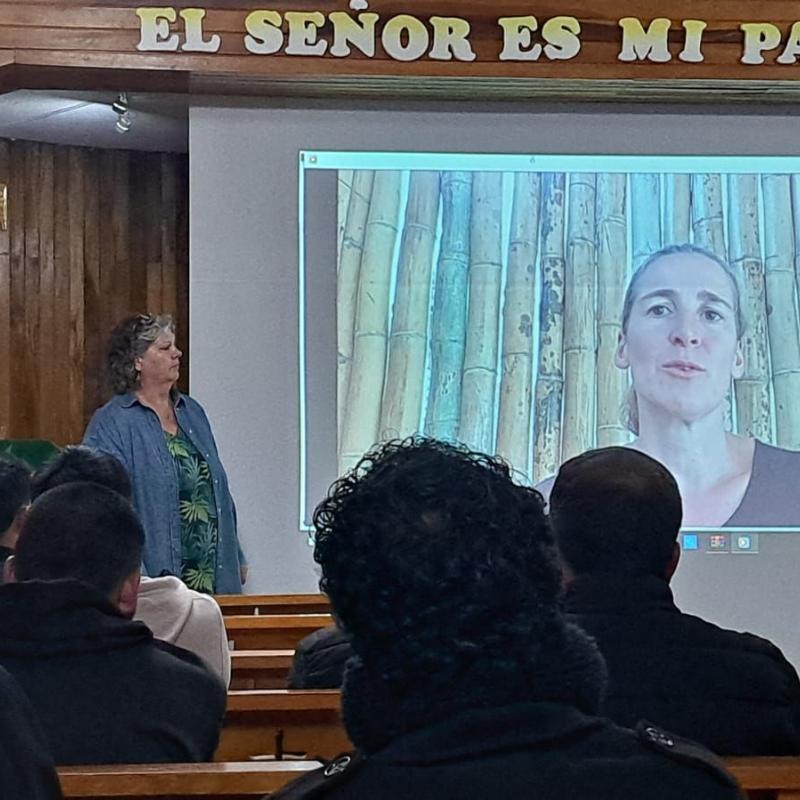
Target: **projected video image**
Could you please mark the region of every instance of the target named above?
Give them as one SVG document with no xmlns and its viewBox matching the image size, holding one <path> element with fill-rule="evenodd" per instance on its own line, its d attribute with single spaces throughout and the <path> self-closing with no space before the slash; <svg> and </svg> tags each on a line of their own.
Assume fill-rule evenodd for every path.
<svg viewBox="0 0 800 800">
<path fill-rule="evenodd" d="M 635 446 L 664 462 L 678 477 L 685 503 L 685 527 L 800 527 L 800 363 L 800 322 L 797 284 L 800 271 L 800 175 L 743 169 L 738 174 L 704 158 L 706 172 L 359 169 L 338 170 L 337 377 L 338 469 L 343 473 L 375 442 L 419 432 L 503 456 L 524 480 L 546 490 L 562 461 L 591 448 L 613 445 Z"/>
</svg>

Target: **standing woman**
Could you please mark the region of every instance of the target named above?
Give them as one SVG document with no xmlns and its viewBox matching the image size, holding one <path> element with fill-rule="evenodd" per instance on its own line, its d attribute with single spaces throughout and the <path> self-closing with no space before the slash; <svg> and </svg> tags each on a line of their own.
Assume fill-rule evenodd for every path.
<svg viewBox="0 0 800 800">
<path fill-rule="evenodd" d="M 175 344 L 175 327 L 170 315 L 137 315 L 125 319 L 113 330 L 107 360 L 108 373 L 115 396 L 92 416 L 82 443 L 118 458 L 131 476 L 134 504 L 145 528 L 144 569 L 152 577 L 168 573 L 181 578 L 190 588 L 207 593 L 240 593 L 247 576 L 247 565 L 237 536 L 235 507 L 208 419 L 202 407 L 194 399 L 177 391 L 181 352 Z"/>
</svg>

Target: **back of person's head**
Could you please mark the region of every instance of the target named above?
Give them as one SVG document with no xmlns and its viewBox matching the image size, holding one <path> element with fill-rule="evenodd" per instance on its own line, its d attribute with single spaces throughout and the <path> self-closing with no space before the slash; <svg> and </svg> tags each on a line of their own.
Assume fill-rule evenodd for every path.
<svg viewBox="0 0 800 800">
<path fill-rule="evenodd" d="M 667 577 L 682 519 L 682 502 L 675 479 L 661 463 L 634 449 L 623 447 L 609 447 L 587 452 L 569 460 L 561 466 L 549 497 L 549 516 L 561 558 L 574 575 L 605 573 Z"/>
<path fill-rule="evenodd" d="M 124 466 L 114 457 L 85 446 L 67 446 L 34 474 L 31 495 L 34 500 L 47 491 L 63 484 L 78 481 L 83 481 L 102 485 L 120 494 L 130 501 L 132 497 L 132 488 L 130 479 Z"/>
<path fill-rule="evenodd" d="M 540 493 L 512 482 L 508 467 L 500 460 L 431 439 L 415 438 L 383 444 L 364 456 L 355 468 L 334 484 L 314 513 L 316 540 L 314 558 L 322 567 L 321 589 L 328 594 L 338 622 L 352 638 L 353 648 L 365 663 L 381 663 L 384 676 L 389 680 L 445 673 L 463 663 L 500 653 L 512 662 L 523 648 L 527 658 L 547 625 L 558 617 L 559 578 Z"/>
<path fill-rule="evenodd" d="M 30 509 L 16 547 L 14 570 L 16 581 L 37 580 L 46 581 L 69 578 L 82 581 L 95 587 L 107 596 L 112 595 L 125 580 L 138 571 L 141 560 L 144 542 L 143 528 L 130 503 L 117 492 L 97 484 L 86 482 L 70 482 L 46 492 L 36 499 Z"/>
<path fill-rule="evenodd" d="M 9 457 L 1 457 L 0 462 L 0 536 L 8 531 L 31 500 L 31 478 L 29 468 L 20 461 Z"/>
</svg>

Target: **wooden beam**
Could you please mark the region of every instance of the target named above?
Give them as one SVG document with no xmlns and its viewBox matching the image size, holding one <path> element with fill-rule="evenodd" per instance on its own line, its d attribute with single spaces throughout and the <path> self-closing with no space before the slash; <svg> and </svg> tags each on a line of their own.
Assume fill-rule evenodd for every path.
<svg viewBox="0 0 800 800">
<path fill-rule="evenodd" d="M 61 0 L 0 0 L 0 91 L 21 88 L 102 89 L 256 95 L 287 94 L 298 96 L 387 96 L 514 99 L 530 98 L 668 100 L 709 101 L 709 89 L 713 100 L 735 100 L 762 96 L 774 103 L 798 99 L 800 65 L 793 62 L 789 31 L 799 15 L 791 0 L 773 0 L 766 9 L 746 0 L 712 1 L 673 0 L 659 12 L 670 20 L 664 62 L 649 60 L 643 46 L 632 61 L 624 60 L 622 18 L 635 18 L 643 31 L 648 29 L 655 14 L 651 3 L 639 0 L 576 0 L 569 8 L 550 4 L 536 7 L 536 28 L 530 45 L 505 52 L 509 40 L 499 19 L 532 16 L 527 0 L 476 0 L 468 4 L 454 0 L 423 0 L 398 7 L 396 0 L 372 0 L 368 12 L 378 15 L 371 58 L 352 45 L 347 56 L 330 55 L 336 27 L 329 13 L 350 14 L 345 3 L 322 0 L 312 5 L 322 13 L 323 24 L 314 34 L 324 46 L 323 55 L 287 55 L 285 45 L 267 56 L 247 51 L 246 14 L 264 6 L 259 0 L 241 0 L 234 9 L 225 0 L 203 5 L 203 41 L 219 36 L 217 52 L 184 51 L 185 29 L 180 18 L 169 30 L 178 36 L 177 51 L 140 51 L 140 19 L 131 0 L 105 0 L 86 6 Z M 382 36 L 385 25 L 400 13 L 413 14 L 429 43 L 413 60 L 401 60 Z M 542 49 L 534 60 L 523 56 L 532 47 L 547 44 L 543 31 L 549 17 L 572 16 L 580 26 L 577 51 L 566 58 Z M 468 23 L 468 54 L 475 58 L 431 56 L 436 36 L 431 16 L 456 17 Z M 742 63 L 745 35 L 741 25 L 756 21 L 770 24 L 778 43 L 762 53 L 763 63 Z M 682 20 L 704 20 L 700 62 L 680 59 L 687 37 Z M 299 0 L 284 0 L 271 6 L 281 15 L 283 44 L 288 43 L 286 13 L 310 8 Z"/>
</svg>

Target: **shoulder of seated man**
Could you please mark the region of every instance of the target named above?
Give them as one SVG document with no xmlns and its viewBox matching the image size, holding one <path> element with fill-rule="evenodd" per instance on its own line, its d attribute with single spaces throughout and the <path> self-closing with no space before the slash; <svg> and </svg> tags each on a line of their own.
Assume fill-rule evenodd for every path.
<svg viewBox="0 0 800 800">
<path fill-rule="evenodd" d="M 714 777 L 722 784 L 738 790 L 739 786 L 736 780 L 727 769 L 721 758 L 701 744 L 692 740 L 679 736 L 645 720 L 641 720 L 637 724 L 635 730 L 638 739 L 647 749 L 664 756 L 675 762 L 698 769 Z"/>
<path fill-rule="evenodd" d="M 349 781 L 362 765 L 364 760 L 363 756 L 357 752 L 341 754 L 317 769 L 309 772 L 294 781 L 277 792 L 269 795 L 269 800 L 310 800 L 314 798 L 321 797 L 328 792 Z"/>
<path fill-rule="evenodd" d="M 175 658 L 181 662 L 177 667 L 184 667 L 188 670 L 194 669 L 198 679 L 207 681 L 210 685 L 215 684 L 225 693 L 227 692 L 226 688 L 217 674 L 196 654 L 184 648 L 166 641 L 158 639 L 153 639 L 153 644 L 156 649 L 165 655 Z"/>
</svg>

